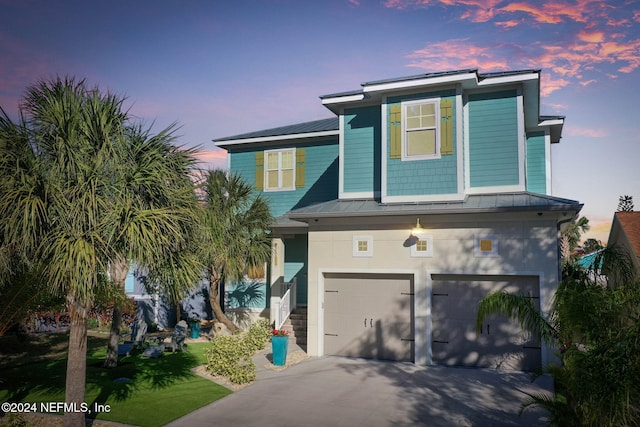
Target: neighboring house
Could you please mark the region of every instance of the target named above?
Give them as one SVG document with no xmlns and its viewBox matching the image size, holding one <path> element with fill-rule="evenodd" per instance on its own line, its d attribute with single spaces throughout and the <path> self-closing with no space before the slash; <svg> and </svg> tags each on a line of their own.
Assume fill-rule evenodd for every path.
<svg viewBox="0 0 640 427">
<path fill-rule="evenodd" d="M 632 212 L 615 212 L 608 240 L 607 246 L 612 247 L 617 246 L 629 254 L 631 261 L 636 272 L 636 277 L 640 279 L 640 211 Z"/>
<path fill-rule="evenodd" d="M 311 355 L 338 355 L 431 364 L 534 369 L 552 358 L 554 352 L 501 316 L 490 319 L 476 332 L 475 318 L 478 301 L 490 292 L 500 290 L 525 294 L 547 312 L 559 280 L 559 232 L 561 225 L 572 220 L 583 206 L 577 201 L 551 196 L 551 146 L 560 141 L 564 117 L 540 115 L 540 70 L 491 73 L 461 70 L 362 83 L 358 90 L 321 96 L 321 102 L 337 117 L 216 139 L 216 145 L 227 150 L 230 171 L 239 173 L 269 199 L 276 219 L 273 229 L 273 254 L 266 278 L 272 320 L 280 324 L 283 293 L 295 281 L 297 306 L 307 306 L 307 352 Z"/>
</svg>

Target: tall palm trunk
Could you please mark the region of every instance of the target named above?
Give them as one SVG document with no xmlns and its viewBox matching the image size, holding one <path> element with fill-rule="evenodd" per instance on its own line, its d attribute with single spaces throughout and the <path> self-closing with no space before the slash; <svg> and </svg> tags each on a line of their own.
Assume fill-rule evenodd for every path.
<svg viewBox="0 0 640 427">
<path fill-rule="evenodd" d="M 115 298 L 114 302 L 111 326 L 106 358 L 105 357 L 104 367 L 109 368 L 113 368 L 117 366 L 118 362 L 118 344 L 121 332 L 122 314 L 121 298 Z M 109 271 L 112 279 L 116 285 L 119 293 L 121 291 L 124 295 L 126 278 L 129 271 L 129 264 L 125 258 L 118 257 L 110 264 Z"/>
<path fill-rule="evenodd" d="M 85 427 L 85 415 L 81 410 L 85 397 L 86 362 L 87 348 L 87 314 L 89 307 L 78 302 L 71 294 L 67 296 L 70 319 L 71 317 L 66 379 L 66 402 L 72 410 L 65 412 L 63 423 L 64 427 Z"/>
<path fill-rule="evenodd" d="M 210 303 L 216 319 L 220 322 L 224 324 L 232 333 L 238 330 L 238 328 L 224 313 L 220 304 L 219 291 L 219 285 L 221 281 L 221 276 L 214 272 L 210 272 L 210 288 L 209 297 Z"/>
</svg>

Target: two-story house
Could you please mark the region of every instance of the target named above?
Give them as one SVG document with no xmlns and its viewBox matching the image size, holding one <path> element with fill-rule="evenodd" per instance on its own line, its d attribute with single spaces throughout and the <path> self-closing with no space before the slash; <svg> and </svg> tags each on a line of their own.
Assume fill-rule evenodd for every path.
<svg viewBox="0 0 640 427">
<path fill-rule="evenodd" d="M 214 143 L 228 151 L 229 169 L 242 175 L 269 199 L 277 220 L 273 228 L 273 254 L 266 282 L 271 295 L 271 317 L 279 322 L 284 283 L 296 281 L 296 303 L 307 307 L 307 350 L 310 355 L 339 355 L 430 364 L 534 369 L 552 357 L 552 351 L 507 319 L 496 316 L 476 330 L 476 309 L 478 301 L 490 292 L 501 290 L 528 295 L 543 310 L 548 310 L 559 279 L 559 231 L 562 224 L 572 220 L 583 206 L 576 201 L 551 196 L 551 146 L 560 141 L 564 117 L 540 115 L 540 70 L 489 73 L 462 70 L 367 82 L 357 90 L 321 96 L 321 102 L 337 117 L 217 139 Z"/>
</svg>

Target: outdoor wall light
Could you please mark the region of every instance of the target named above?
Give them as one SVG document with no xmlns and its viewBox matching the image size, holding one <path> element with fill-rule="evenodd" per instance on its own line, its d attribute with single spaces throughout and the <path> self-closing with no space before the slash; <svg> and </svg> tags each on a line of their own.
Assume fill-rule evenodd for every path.
<svg viewBox="0 0 640 427">
<path fill-rule="evenodd" d="M 420 219 L 418 218 L 417 217 L 415 226 L 412 230 L 412 235 L 414 235 L 423 231 L 424 230 L 420 223 Z"/>
</svg>

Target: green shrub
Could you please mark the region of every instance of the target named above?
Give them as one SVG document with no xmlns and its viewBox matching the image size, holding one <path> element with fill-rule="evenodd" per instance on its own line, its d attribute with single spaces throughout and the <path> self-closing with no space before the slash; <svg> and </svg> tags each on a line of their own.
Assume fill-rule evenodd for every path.
<svg viewBox="0 0 640 427">
<path fill-rule="evenodd" d="M 266 343 L 270 340 L 272 328 L 268 319 L 261 319 L 251 325 L 247 332 L 245 337 L 245 341 L 248 347 L 248 351 L 252 353 L 263 349 Z"/>
<path fill-rule="evenodd" d="M 89 318 L 87 321 L 87 327 L 90 328 L 97 328 L 99 327 L 99 323 L 98 319 L 94 318 Z"/>
<path fill-rule="evenodd" d="M 247 332 L 241 334 L 229 336 L 217 336 L 213 339 L 211 348 L 206 351 L 207 361 L 207 370 L 214 375 L 227 377 L 232 382 L 238 384 L 244 384 L 255 380 L 256 376 L 256 368 L 252 358 L 253 354 L 257 351 L 263 349 L 270 336 L 270 326 L 268 320 L 263 319 L 251 325 Z"/>
</svg>

